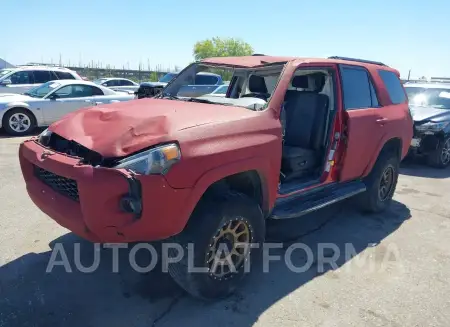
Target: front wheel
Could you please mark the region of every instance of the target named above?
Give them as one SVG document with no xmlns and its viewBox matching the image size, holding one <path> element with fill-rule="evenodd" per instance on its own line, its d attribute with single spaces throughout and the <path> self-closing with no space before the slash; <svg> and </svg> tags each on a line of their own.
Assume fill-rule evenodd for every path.
<svg viewBox="0 0 450 327">
<path fill-rule="evenodd" d="M 180 245 L 185 251 L 180 261 L 169 264 L 168 270 L 173 279 L 185 290 L 194 297 L 201 299 L 209 299 L 222 298 L 233 292 L 249 270 L 244 267 L 250 267 L 260 255 L 265 235 L 265 222 L 260 207 L 251 199 L 243 194 L 231 192 L 222 198 L 203 200 L 198 205 L 184 231 L 179 235 L 173 238 L 174 242 Z M 175 258 L 176 254 L 169 252 L 169 257 Z"/>
<path fill-rule="evenodd" d="M 363 210 L 365 211 L 374 213 L 384 211 L 391 203 L 396 188 L 399 172 L 399 157 L 393 152 L 382 152 L 380 155 L 371 172 L 364 182 L 366 185 L 366 191 L 360 197 L 360 204 Z"/>
<path fill-rule="evenodd" d="M 32 132 L 36 126 L 36 122 L 34 116 L 28 111 L 24 109 L 16 108 L 18 109 L 13 109 L 9 111 L 4 115 L 3 120 L 3 126 L 6 132 L 11 135 L 16 136 L 23 136 L 28 134 Z"/>
<path fill-rule="evenodd" d="M 450 137 L 448 137 L 441 140 L 436 150 L 435 150 L 427 157 L 427 161 L 430 166 L 438 168 L 446 168 L 450 163 Z"/>
</svg>

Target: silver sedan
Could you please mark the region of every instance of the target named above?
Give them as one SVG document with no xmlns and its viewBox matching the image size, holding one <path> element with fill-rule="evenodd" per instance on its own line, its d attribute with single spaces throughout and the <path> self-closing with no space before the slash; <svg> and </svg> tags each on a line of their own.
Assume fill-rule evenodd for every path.
<svg viewBox="0 0 450 327">
<path fill-rule="evenodd" d="M 9 135 L 25 135 L 29 133 L 36 127 L 47 126 L 60 119 L 67 114 L 81 108 L 130 100 L 136 97 L 125 92 L 115 91 L 91 82 L 76 80 L 58 80 L 48 82 L 32 89 L 22 94 L 0 94 L 0 125 Z"/>
</svg>

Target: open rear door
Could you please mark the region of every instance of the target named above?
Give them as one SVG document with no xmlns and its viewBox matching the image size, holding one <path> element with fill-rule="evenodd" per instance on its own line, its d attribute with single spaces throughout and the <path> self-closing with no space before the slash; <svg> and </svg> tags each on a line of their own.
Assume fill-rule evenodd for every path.
<svg viewBox="0 0 450 327">
<path fill-rule="evenodd" d="M 379 109 L 368 108 L 366 109 L 351 110 L 344 112 L 344 121 L 346 125 L 346 148 L 342 168 L 340 174 L 340 180 L 346 181 L 360 177 L 369 163 L 374 153 L 377 149 L 382 134 L 380 120 Z"/>
</svg>

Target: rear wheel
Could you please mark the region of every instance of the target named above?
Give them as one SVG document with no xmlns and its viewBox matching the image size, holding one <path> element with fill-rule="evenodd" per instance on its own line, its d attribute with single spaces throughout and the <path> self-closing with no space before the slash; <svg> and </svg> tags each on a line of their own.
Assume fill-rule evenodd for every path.
<svg viewBox="0 0 450 327">
<path fill-rule="evenodd" d="M 381 153 L 371 172 L 364 182 L 365 182 L 367 190 L 360 197 L 360 204 L 363 210 L 369 212 L 380 212 L 386 209 L 391 204 L 397 183 L 399 171 L 399 157 L 392 151 Z"/>
<path fill-rule="evenodd" d="M 6 132 L 11 135 L 17 136 L 21 136 L 26 135 L 32 132 L 36 126 L 35 117 L 28 111 L 24 109 L 19 108 L 13 109 L 8 111 L 4 116 L 2 124 Z"/>
<path fill-rule="evenodd" d="M 185 251 L 181 261 L 169 264 L 168 269 L 171 276 L 179 285 L 194 297 L 204 299 L 222 298 L 233 292 L 245 276 L 249 262 L 251 258 L 251 267 L 259 257 L 265 235 L 265 222 L 260 207 L 248 197 L 239 193 L 229 193 L 222 199 L 214 199 L 202 200 L 194 212 L 187 226 L 183 232 L 171 240 L 180 245 Z M 177 254 L 169 251 L 169 256 L 173 258 Z M 252 248 L 250 244 L 257 244 L 258 248 Z M 194 266 L 198 272 L 191 271 Z M 190 243 L 192 252 L 187 251 L 190 247 Z"/>
<path fill-rule="evenodd" d="M 427 157 L 427 161 L 429 165 L 438 168 L 446 168 L 450 163 L 450 137 L 447 137 L 439 142 L 439 145 L 436 150 Z"/>
</svg>

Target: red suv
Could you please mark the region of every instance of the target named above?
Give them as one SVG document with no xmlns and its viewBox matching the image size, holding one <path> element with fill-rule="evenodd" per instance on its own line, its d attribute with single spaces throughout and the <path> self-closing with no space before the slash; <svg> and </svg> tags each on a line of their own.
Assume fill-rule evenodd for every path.
<svg viewBox="0 0 450 327">
<path fill-rule="evenodd" d="M 262 249 L 247 245 L 264 243 L 266 219 L 284 219 L 293 218 L 356 195 L 364 211 L 380 212 L 390 204 L 397 182 L 399 163 L 408 151 L 412 139 L 413 127 L 406 96 L 397 71 L 381 63 L 344 57 L 318 58 L 295 58 L 254 55 L 255 56 L 210 58 L 188 66 L 155 97 L 79 110 L 53 124 L 39 136 L 23 142 L 20 147 L 20 162 L 29 195 L 36 205 L 58 223 L 84 238 L 96 242 L 128 242 L 166 240 L 187 248 L 189 243 L 193 244 L 192 259 L 186 254 L 169 264 L 169 274 L 188 292 L 200 298 L 213 298 L 230 293 L 244 276 L 244 262 Z M 230 83 L 225 96 L 203 95 L 195 98 L 176 96 L 183 85 L 191 85 L 200 71 L 219 74 Z M 197 267 L 205 268 L 205 273 L 191 273 L 188 259 Z M 174 259 L 176 250 L 168 253 Z"/>
</svg>

